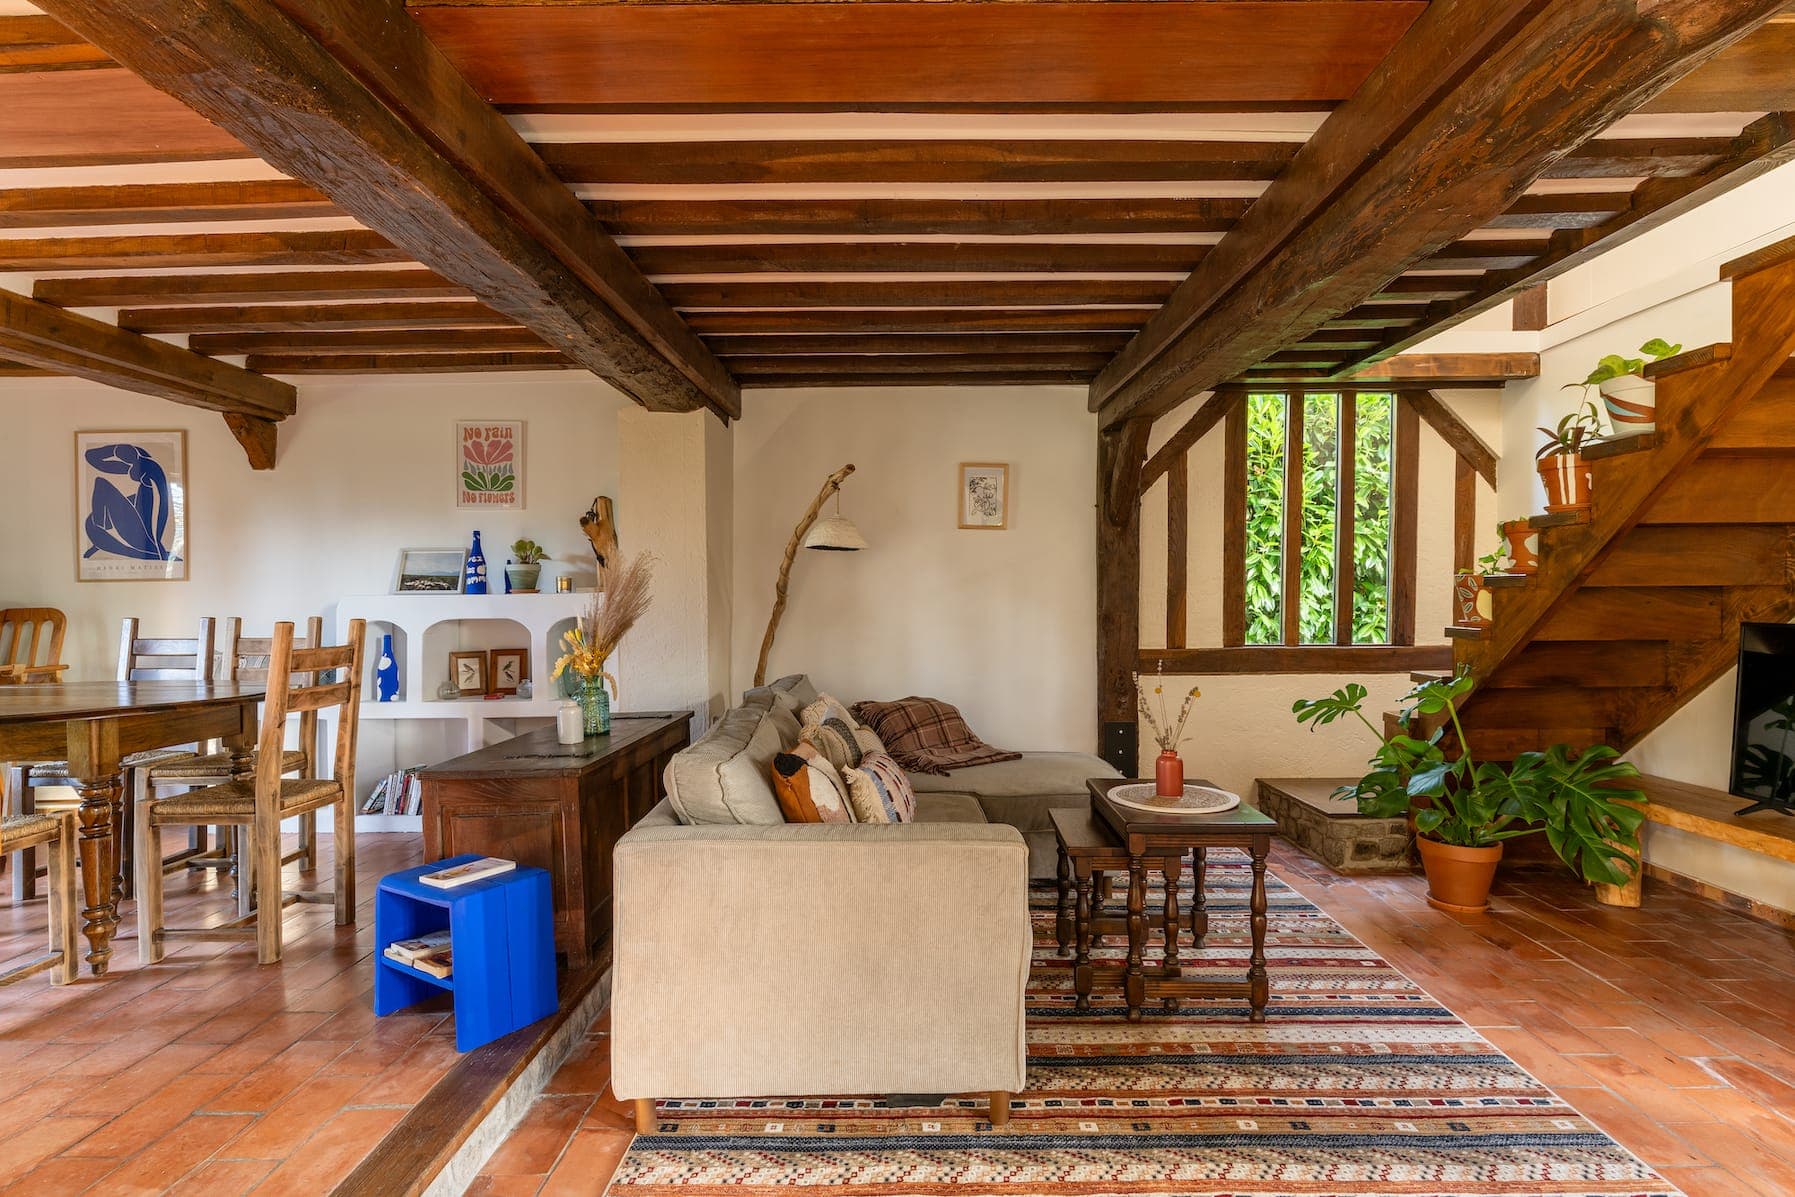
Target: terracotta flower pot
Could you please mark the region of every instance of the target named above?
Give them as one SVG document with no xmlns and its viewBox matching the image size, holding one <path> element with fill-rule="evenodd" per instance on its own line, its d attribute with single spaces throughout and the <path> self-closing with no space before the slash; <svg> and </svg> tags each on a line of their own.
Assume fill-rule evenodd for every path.
<svg viewBox="0 0 1795 1197">
<path fill-rule="evenodd" d="M 1628 375 L 1601 383 L 1600 389 L 1607 412 L 1617 434 L 1647 433 L 1655 430 L 1655 383 L 1637 375 Z"/>
<path fill-rule="evenodd" d="M 1427 900 L 1431 906 L 1453 913 L 1481 913 L 1489 908 L 1489 891 L 1504 848 L 1501 844 L 1489 847 L 1463 847 L 1442 843 L 1424 836 L 1417 841 L 1429 888 Z"/>
<path fill-rule="evenodd" d="M 1522 574 L 1532 574 L 1536 572 L 1539 564 L 1537 552 L 1534 546 L 1537 532 L 1526 518 L 1502 522 L 1501 531 L 1507 542 L 1509 555 L 1512 561 L 1511 572 Z"/>
<path fill-rule="evenodd" d="M 1552 513 L 1586 510 L 1591 506 L 1591 470 L 1579 454 L 1553 454 L 1539 461 L 1538 470 L 1544 483 L 1547 495 L 1546 511 Z"/>
<path fill-rule="evenodd" d="M 1493 612 L 1492 596 L 1485 584 L 1483 575 L 1471 570 L 1464 570 L 1455 574 L 1453 597 L 1453 622 L 1458 626 L 1483 627 L 1490 623 Z"/>
</svg>

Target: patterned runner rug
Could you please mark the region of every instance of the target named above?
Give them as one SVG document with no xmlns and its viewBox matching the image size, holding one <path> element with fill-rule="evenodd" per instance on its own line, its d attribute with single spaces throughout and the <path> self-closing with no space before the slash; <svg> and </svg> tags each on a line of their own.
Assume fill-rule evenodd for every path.
<svg viewBox="0 0 1795 1197">
<path fill-rule="evenodd" d="M 1671 1195 L 1677 1191 L 1295 891 L 1268 874 L 1271 1001 L 1265 1024 L 1249 1024 L 1244 1003 L 1197 1000 L 1126 1023 L 1119 994 L 1098 989 L 1089 1012 L 1074 1011 L 1070 966 L 1054 945 L 1054 889 L 1037 886 L 1032 901 L 1037 948 L 1028 993 L 1028 1089 L 1016 1097 L 1009 1127 L 994 1131 L 972 1096 L 904 1107 L 856 1097 L 662 1102 L 658 1135 L 636 1137 L 607 1191 L 615 1197 L 707 1193 L 741 1195 L 811 1187 L 852 1195 L 941 1194 L 1041 1194 L 1264 1197 L 1271 1195 Z M 1184 974 L 1245 975 L 1249 874 L 1244 855 L 1215 851 L 1210 862 L 1210 932 L 1203 950 L 1183 952 Z M 1126 942 L 1111 939 L 1098 956 L 1119 961 Z"/>
</svg>

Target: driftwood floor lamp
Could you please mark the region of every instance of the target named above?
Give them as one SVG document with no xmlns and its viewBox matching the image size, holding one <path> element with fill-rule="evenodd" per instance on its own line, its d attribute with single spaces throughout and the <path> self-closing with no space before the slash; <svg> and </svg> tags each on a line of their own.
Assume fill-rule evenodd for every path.
<svg viewBox="0 0 1795 1197">
<path fill-rule="evenodd" d="M 844 481 L 856 468 L 848 463 L 830 475 L 797 525 L 787 545 L 777 577 L 775 600 L 761 646 L 753 683 L 756 687 L 764 685 L 770 651 L 786 604 L 791 571 L 800 547 L 831 551 L 856 551 L 867 547 L 867 543 L 855 525 L 839 513 L 839 493 Z M 837 500 L 836 514 L 818 522 L 818 518 L 824 506 L 833 495 Z"/>
</svg>

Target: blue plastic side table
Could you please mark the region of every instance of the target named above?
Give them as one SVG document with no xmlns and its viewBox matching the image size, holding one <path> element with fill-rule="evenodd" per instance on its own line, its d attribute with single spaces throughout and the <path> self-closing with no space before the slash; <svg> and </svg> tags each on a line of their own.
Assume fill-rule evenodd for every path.
<svg viewBox="0 0 1795 1197">
<path fill-rule="evenodd" d="M 378 884 L 375 909 L 376 966 L 373 1009 L 378 1017 L 393 1013 L 445 990 L 453 994 L 457 1051 L 469 1051 L 555 1012 L 557 1002 L 550 875 L 543 869 L 523 867 L 447 890 L 418 882 L 418 876 L 480 858 L 465 854 L 387 875 Z M 447 928 L 451 932 L 452 974 L 442 979 L 385 956 L 387 945 Z"/>
</svg>

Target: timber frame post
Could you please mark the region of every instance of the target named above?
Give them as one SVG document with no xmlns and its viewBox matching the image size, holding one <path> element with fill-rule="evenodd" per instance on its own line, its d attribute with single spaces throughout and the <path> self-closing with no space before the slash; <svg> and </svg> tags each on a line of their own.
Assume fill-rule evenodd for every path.
<svg viewBox="0 0 1795 1197">
<path fill-rule="evenodd" d="M 1134 776 L 1138 768 L 1138 731 L 1135 680 L 1140 650 L 1140 503 L 1147 444 L 1153 421 L 1146 416 L 1129 419 L 1114 429 L 1100 431 L 1096 485 L 1097 639 L 1097 680 L 1099 755 L 1126 776 Z"/>
</svg>

